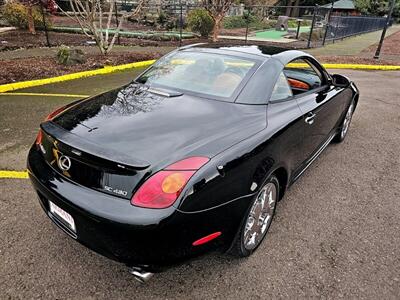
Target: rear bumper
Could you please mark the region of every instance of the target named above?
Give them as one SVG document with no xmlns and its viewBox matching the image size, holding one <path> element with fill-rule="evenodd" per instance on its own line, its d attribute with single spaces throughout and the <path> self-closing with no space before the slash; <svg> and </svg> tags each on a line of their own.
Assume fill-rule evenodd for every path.
<svg viewBox="0 0 400 300">
<path fill-rule="evenodd" d="M 59 227 L 70 236 L 89 248 L 109 258 L 123 263 L 129 266 L 138 266 L 153 271 L 175 264 L 213 249 L 229 247 L 240 221 L 234 218 L 226 218 L 226 211 L 239 203 L 234 202 L 228 206 L 199 213 L 189 214 L 181 213 L 173 207 L 165 209 L 148 209 L 132 206 L 128 200 L 109 195 L 77 185 L 55 171 L 46 163 L 34 145 L 30 151 L 28 157 L 28 166 L 29 176 L 35 189 L 39 196 L 41 206 L 49 218 Z M 72 231 L 49 212 L 49 200 L 71 215 L 74 219 L 76 227 L 76 232 Z M 191 246 L 194 241 L 216 231 L 221 231 L 222 235 L 211 242 L 200 246 Z"/>
</svg>

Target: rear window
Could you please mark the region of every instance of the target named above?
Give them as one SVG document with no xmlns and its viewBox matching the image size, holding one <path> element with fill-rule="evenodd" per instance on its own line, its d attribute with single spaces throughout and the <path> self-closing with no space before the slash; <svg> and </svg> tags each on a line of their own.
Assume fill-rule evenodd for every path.
<svg viewBox="0 0 400 300">
<path fill-rule="evenodd" d="M 219 98 L 229 99 L 235 92 L 241 84 L 251 73 L 256 64 L 255 61 L 244 59 L 233 56 L 211 53 L 185 52 L 179 52 L 164 58 L 157 63 L 150 69 L 138 78 L 137 82 L 148 85 L 174 89 L 184 92 L 194 93 Z"/>
</svg>

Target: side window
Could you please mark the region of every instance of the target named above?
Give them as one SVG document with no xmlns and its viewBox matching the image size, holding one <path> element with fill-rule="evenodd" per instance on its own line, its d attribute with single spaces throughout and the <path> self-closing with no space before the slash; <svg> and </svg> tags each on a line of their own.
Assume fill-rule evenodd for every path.
<svg viewBox="0 0 400 300">
<path fill-rule="evenodd" d="M 304 59 L 296 59 L 285 66 L 284 71 L 291 89 L 294 95 L 297 95 L 311 90 L 320 87 L 323 83 L 323 76 L 319 70 L 311 63 Z"/>
<path fill-rule="evenodd" d="M 281 72 L 279 77 L 274 87 L 271 97 L 270 101 L 284 100 L 292 96 L 292 91 L 285 76 L 283 72 Z"/>
</svg>

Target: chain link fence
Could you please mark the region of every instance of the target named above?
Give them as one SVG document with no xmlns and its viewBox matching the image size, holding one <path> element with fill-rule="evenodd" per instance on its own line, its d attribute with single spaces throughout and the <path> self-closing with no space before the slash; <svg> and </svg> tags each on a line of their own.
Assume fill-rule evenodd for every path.
<svg viewBox="0 0 400 300">
<path fill-rule="evenodd" d="M 264 41 L 294 45 L 308 48 L 322 46 L 327 42 L 331 42 L 348 37 L 369 32 L 383 29 L 386 19 L 385 17 L 367 16 L 363 16 L 359 15 L 355 16 L 341 15 L 333 11 L 330 7 L 310 6 L 248 6 L 243 9 L 242 19 L 246 20 L 246 24 L 241 28 L 238 26 L 234 29 L 229 20 L 235 16 L 227 16 L 225 22 L 228 24 L 223 31 L 223 38 L 234 38 L 241 37 L 246 41 Z M 245 33 L 244 37 L 241 35 Z"/>
<path fill-rule="evenodd" d="M 326 40 L 335 40 L 344 38 L 359 34 L 383 29 L 386 22 L 386 18 L 380 17 L 358 16 L 331 16 L 329 23 L 327 25 L 327 31 Z"/>
</svg>

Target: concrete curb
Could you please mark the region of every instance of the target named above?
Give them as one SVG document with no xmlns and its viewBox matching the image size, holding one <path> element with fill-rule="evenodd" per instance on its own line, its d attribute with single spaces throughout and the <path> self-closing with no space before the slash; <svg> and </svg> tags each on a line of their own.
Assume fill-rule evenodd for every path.
<svg viewBox="0 0 400 300">
<path fill-rule="evenodd" d="M 101 69 L 86 71 L 75 73 L 68 74 L 50 78 L 42 79 L 27 81 L 17 82 L 8 84 L 0 85 L 0 93 L 2 93 L 16 90 L 26 88 L 55 83 L 77 79 L 91 76 L 108 74 L 128 69 L 145 67 L 149 66 L 155 62 L 155 60 L 148 60 L 144 61 L 115 66 L 107 66 Z"/>
</svg>

